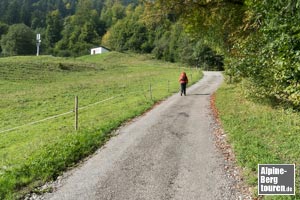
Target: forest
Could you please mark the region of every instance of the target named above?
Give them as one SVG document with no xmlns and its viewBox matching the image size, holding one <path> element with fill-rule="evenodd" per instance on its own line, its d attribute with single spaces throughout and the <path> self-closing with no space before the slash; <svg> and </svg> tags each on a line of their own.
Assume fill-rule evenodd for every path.
<svg viewBox="0 0 300 200">
<path fill-rule="evenodd" d="M 1 0 L 0 5 L 0 20 L 1 56 L 26 55 L 35 54 L 36 48 L 35 34 L 40 33 L 42 37 L 41 54 L 60 56 L 78 56 L 88 54 L 90 48 L 102 45 L 116 51 L 130 51 L 138 53 L 151 53 L 155 58 L 173 62 L 181 62 L 191 66 L 202 67 L 206 69 L 224 69 L 229 78 L 230 82 L 241 82 L 246 85 L 245 89 L 249 95 L 289 105 L 298 109 L 300 105 L 300 24 L 300 2 L 293 0 L 266 0 L 262 1 L 252 0 L 157 0 L 59 0 Z"/>
<path fill-rule="evenodd" d="M 156 58 L 174 62 L 181 62 L 195 66 L 206 61 L 206 65 L 222 69 L 223 65 L 223 56 L 209 46 L 201 44 L 202 40 L 198 42 L 186 32 L 178 13 L 167 13 L 167 10 L 156 10 L 157 4 L 150 1 L 126 0 L 42 0 L 15 0 L 11 1 L 5 0 L 0 2 L 0 18 L 1 56 L 26 55 L 34 55 L 36 51 L 36 47 L 35 34 L 40 33 L 42 41 L 41 46 L 41 53 L 43 54 L 67 57 L 70 56 L 79 56 L 88 54 L 90 48 L 102 45 L 116 51 L 132 51 L 138 53 L 152 53 Z"/>
</svg>

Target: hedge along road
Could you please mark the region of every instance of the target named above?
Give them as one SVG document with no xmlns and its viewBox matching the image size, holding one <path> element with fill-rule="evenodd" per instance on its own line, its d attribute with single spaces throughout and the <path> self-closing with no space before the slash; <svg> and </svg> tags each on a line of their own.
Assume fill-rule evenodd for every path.
<svg viewBox="0 0 300 200">
<path fill-rule="evenodd" d="M 187 96 L 181 96 L 177 93 L 166 100 L 144 115 L 137 118 L 117 131 L 117 135 L 108 142 L 89 159 L 78 167 L 66 173 L 59 183 L 54 184 L 54 192 L 45 194 L 40 199 L 71 200 L 77 199 L 102 200 L 113 199 L 122 200 L 145 199 L 157 200 L 174 199 L 188 199 L 192 200 L 211 199 L 238 199 L 236 192 L 231 189 L 234 183 L 224 170 L 224 159 L 215 147 L 213 139 L 213 120 L 209 106 L 210 96 L 224 80 L 220 72 L 205 72 L 202 80 L 187 89 Z"/>
</svg>

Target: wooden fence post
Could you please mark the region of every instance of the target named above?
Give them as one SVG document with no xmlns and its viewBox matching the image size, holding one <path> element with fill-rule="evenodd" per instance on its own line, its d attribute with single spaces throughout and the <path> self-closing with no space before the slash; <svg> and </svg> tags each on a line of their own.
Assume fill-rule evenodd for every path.
<svg viewBox="0 0 300 200">
<path fill-rule="evenodd" d="M 78 128 L 78 96 L 75 96 L 75 106 L 74 110 L 75 114 L 75 129 L 77 132 Z"/>
<path fill-rule="evenodd" d="M 150 82 L 149 86 L 150 98 L 152 101 L 152 87 Z"/>
</svg>

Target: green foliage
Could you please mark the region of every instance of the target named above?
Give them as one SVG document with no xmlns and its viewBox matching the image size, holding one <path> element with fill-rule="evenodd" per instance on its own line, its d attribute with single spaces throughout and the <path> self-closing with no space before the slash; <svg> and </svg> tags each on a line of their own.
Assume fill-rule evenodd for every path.
<svg viewBox="0 0 300 200">
<path fill-rule="evenodd" d="M 0 22 L 0 38 L 1 40 L 1 36 L 7 33 L 9 26 L 6 24 L 2 22 Z"/>
<path fill-rule="evenodd" d="M 245 10 L 243 1 L 188 1 L 169 0 L 165 1 L 147 1 L 146 5 L 147 15 L 148 15 L 146 24 L 150 27 L 156 29 L 156 34 L 155 46 L 153 52 L 157 58 L 161 58 L 170 61 L 180 61 L 197 66 L 212 66 L 212 68 L 223 69 L 223 55 L 226 55 L 233 44 L 236 36 L 237 29 L 243 22 Z M 161 33 L 158 24 L 163 21 L 167 21 L 172 24 L 166 26 L 162 23 L 163 30 Z M 209 51 L 200 50 L 208 46 Z M 206 54 L 206 55 L 199 57 L 201 53 Z"/>
<path fill-rule="evenodd" d="M 1 39 L 2 35 L 6 34 L 8 30 L 9 26 L 7 24 L 0 22 L 0 56 L 2 52 L 1 43 Z"/>
<path fill-rule="evenodd" d="M 197 51 L 195 51 L 195 56 L 197 61 L 204 64 L 204 69 L 209 70 L 215 70 L 222 71 L 225 69 L 223 68 L 224 62 L 224 57 L 221 55 L 217 55 L 217 53 L 207 46 L 201 46 L 201 49 L 197 49 Z"/>
<path fill-rule="evenodd" d="M 237 3 L 216 2 L 216 1 L 207 2 L 203 1 L 196 2 L 190 1 L 185 1 L 183 5 L 174 0 L 169 0 L 164 3 L 160 1 L 134 1 L 122 0 L 118 1 L 102 0 L 80 0 L 76 1 L 70 0 L 59 1 L 37 0 L 16 0 L 10 1 L 4 0 L 0 2 L 1 7 L 0 17 L 5 23 L 12 24 L 18 22 L 22 22 L 29 26 L 37 32 L 42 33 L 42 53 L 48 53 L 56 55 L 66 55 L 75 56 L 86 54 L 89 47 L 99 46 L 102 40 L 103 44 L 115 50 L 124 51 L 128 50 L 136 52 L 147 53 L 153 52 L 156 57 L 172 62 L 181 61 L 190 64 L 196 64 L 195 52 L 198 41 L 220 53 L 225 47 L 221 43 L 224 41 L 230 41 L 226 38 L 232 32 L 235 22 L 231 22 L 231 17 L 228 19 L 228 13 L 235 19 L 242 19 L 234 14 L 239 14 Z M 175 8 L 171 6 L 176 4 Z M 15 10 L 20 7 L 19 11 Z M 226 30 L 226 34 L 222 33 Z"/>
<path fill-rule="evenodd" d="M 248 21 L 244 29 L 249 35 L 237 44 L 234 51 L 239 53 L 235 55 L 237 61 L 232 65 L 241 75 L 249 80 L 250 90 L 250 94 L 255 96 L 272 98 L 292 105 L 296 107 L 300 107 L 300 67 L 299 63 L 300 59 L 300 31 L 299 27 L 300 13 L 300 9 L 299 4 L 292 0 L 284 1 L 277 1 L 267 0 L 269 1 L 253 2 L 251 1 L 247 2 L 249 7 Z"/>
<path fill-rule="evenodd" d="M 5 21 L 9 24 L 15 24 L 20 23 L 20 11 L 19 13 L 20 2 L 16 1 L 18 0 L 14 0 L 12 1 L 8 4 L 8 5 L 5 17 Z"/>
<path fill-rule="evenodd" d="M 207 70 L 223 70 L 223 56 L 218 54 L 200 40 L 196 41 L 188 36 L 190 35 L 184 31 L 184 28 L 180 22 L 178 22 L 170 26 L 169 31 L 165 31 L 166 28 L 158 29 L 156 32 L 156 38 L 154 41 L 155 47 L 152 52 L 158 59 L 162 59 L 173 62 L 182 62 L 192 66 L 201 67 L 205 68 Z"/>
<path fill-rule="evenodd" d="M 226 53 L 228 49 L 233 45 L 234 34 L 239 26 L 243 24 L 243 19 L 245 10 L 244 7 L 244 0 L 234 0 L 230 1 L 222 0 L 209 0 L 211 1 L 201 0 L 196 1 L 190 0 L 185 1 L 177 0 L 159 0 L 157 1 L 147 1 L 149 7 L 153 7 L 156 9 L 156 13 L 172 16 L 172 18 L 179 19 L 184 26 L 185 31 L 188 33 L 192 40 L 201 40 L 207 45 L 214 49 L 219 53 Z"/>
<path fill-rule="evenodd" d="M 117 21 L 125 17 L 125 8 L 122 4 L 117 2 L 115 3 L 110 2 L 108 1 L 106 5 L 103 9 L 101 13 L 101 17 L 100 19 L 106 23 L 106 27 L 110 27 L 115 24 L 117 23 Z"/>
<path fill-rule="evenodd" d="M 35 34 L 30 28 L 23 24 L 17 24 L 9 27 L 8 33 L 2 37 L 1 41 L 1 45 L 3 52 L 1 52 L 5 55 L 10 55 L 8 56 L 17 55 L 27 55 L 34 54 L 35 50 Z"/>
<path fill-rule="evenodd" d="M 98 26 L 102 24 L 98 21 L 98 17 L 97 11 L 92 9 L 92 0 L 79 0 L 76 11 L 74 15 L 70 17 L 65 19 L 64 25 L 64 29 L 62 32 L 62 39 L 55 44 L 54 53 L 58 55 L 65 55 L 66 51 L 67 53 L 73 56 L 84 55 L 89 53 L 90 48 L 100 43 L 100 37 L 97 31 L 101 32 Z"/>
<path fill-rule="evenodd" d="M 103 44 L 114 50 L 121 51 L 131 50 L 136 52 L 140 52 L 147 51 L 148 34 L 149 34 L 147 29 L 145 25 L 139 20 L 139 17 L 143 11 L 143 7 L 137 7 L 131 12 L 127 12 L 128 15 L 123 19 L 118 21 L 115 25 L 111 27 L 102 41 Z"/>
<path fill-rule="evenodd" d="M 91 10 L 93 9 L 92 5 L 92 1 L 90 0 L 79 0 L 77 6 L 76 5 L 76 10 L 74 18 L 74 24 L 81 26 L 81 25 L 85 24 L 86 21 L 90 21 L 92 16 L 92 14 Z"/>
<path fill-rule="evenodd" d="M 61 38 L 61 32 L 63 28 L 63 26 L 61 16 L 59 12 L 59 10 L 54 10 L 56 11 L 53 11 L 47 15 L 47 22 L 46 20 L 47 25 L 46 32 L 46 39 L 50 46 L 51 47 L 53 47 L 55 43 L 59 41 Z"/>
<path fill-rule="evenodd" d="M 100 38 L 95 30 L 94 24 L 91 22 L 85 22 L 82 28 L 81 27 L 81 32 L 79 36 L 78 37 L 78 41 L 80 42 L 84 42 L 92 44 L 94 43 L 95 44 L 99 42 L 100 42 L 98 38 Z"/>
<path fill-rule="evenodd" d="M 57 0 L 53 1 L 43 0 L 13 0 L 15 1 L 2 0 L 0 4 L 0 20 L 6 23 L 10 24 L 19 23 L 23 23 L 33 28 L 41 27 L 45 27 L 46 23 L 46 17 L 50 11 L 51 12 L 55 10 L 59 10 L 63 17 L 73 14 L 75 10 L 75 6 L 77 1 L 71 0 L 63 0 L 65 1 Z"/>
<path fill-rule="evenodd" d="M 154 41 L 155 47 L 153 51 L 153 52 L 156 57 L 157 58 L 162 59 L 173 62 L 177 61 L 181 61 L 180 57 L 179 56 L 179 52 L 182 47 L 190 44 L 183 44 L 182 41 L 186 35 L 184 34 L 183 27 L 179 24 L 181 23 L 177 23 L 173 25 L 172 26 L 171 24 L 169 28 L 166 28 L 158 27 L 158 30 L 156 34 L 156 40 Z"/>
</svg>

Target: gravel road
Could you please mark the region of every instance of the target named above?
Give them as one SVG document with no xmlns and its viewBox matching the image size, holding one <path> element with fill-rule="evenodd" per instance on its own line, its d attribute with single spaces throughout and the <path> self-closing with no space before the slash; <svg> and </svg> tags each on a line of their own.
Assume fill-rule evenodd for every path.
<svg viewBox="0 0 300 200">
<path fill-rule="evenodd" d="M 217 72 L 205 72 L 202 80 L 187 89 L 187 96 L 174 95 L 169 98 L 144 115 L 135 119 L 129 124 L 119 129 L 118 134 L 86 161 L 77 168 L 67 172 L 55 187 L 53 193 L 44 194 L 40 199 L 61 200 L 160 200 L 210 200 L 239 199 L 233 188 L 234 180 L 231 180 L 224 170 L 224 160 L 221 154 L 216 148 L 214 142 L 213 129 L 214 123 L 209 106 L 210 95 L 216 90 L 223 80 L 221 73 Z"/>
</svg>

